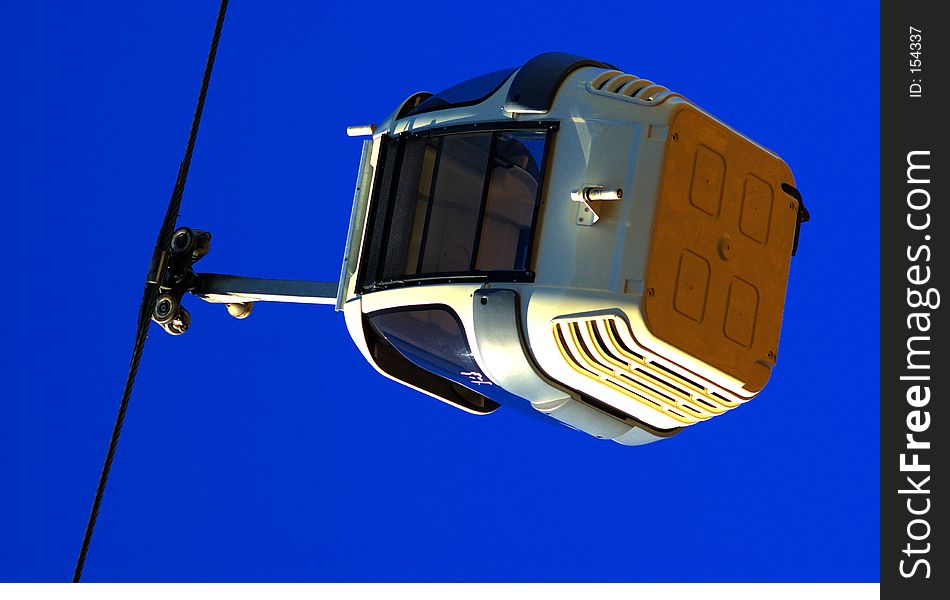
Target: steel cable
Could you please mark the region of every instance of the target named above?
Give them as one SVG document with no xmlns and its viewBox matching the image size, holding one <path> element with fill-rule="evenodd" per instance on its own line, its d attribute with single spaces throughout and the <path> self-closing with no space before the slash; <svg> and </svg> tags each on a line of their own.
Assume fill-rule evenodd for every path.
<svg viewBox="0 0 950 600">
<path fill-rule="evenodd" d="M 221 0 L 214 31 L 185 151 L 166 212 L 151 259 L 139 312 L 135 338 L 129 371 L 110 441 L 82 542 L 72 580 L 75 584 L 80 581 L 118 442 L 150 325 L 152 307 L 158 294 L 157 282 L 162 274 L 158 272 L 161 255 L 167 247 L 175 227 L 194 148 L 227 7 L 229 0 Z"/>
</svg>

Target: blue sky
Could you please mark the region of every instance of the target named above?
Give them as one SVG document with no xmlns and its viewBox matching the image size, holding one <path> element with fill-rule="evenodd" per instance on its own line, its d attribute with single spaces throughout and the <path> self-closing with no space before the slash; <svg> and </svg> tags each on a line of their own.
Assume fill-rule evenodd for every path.
<svg viewBox="0 0 950 600">
<path fill-rule="evenodd" d="M 398 5 L 234 2 L 229 11 L 179 222 L 214 232 L 213 252 L 199 265 L 205 270 L 267 277 L 334 279 L 338 274 L 360 148 L 345 126 L 380 121 L 411 92 L 438 90 L 480 73 L 520 64 L 542 51 L 559 50 L 599 58 L 674 89 L 788 161 L 812 215 L 792 265 L 777 369 L 765 391 L 750 404 L 662 443 L 630 449 L 539 422 L 510 410 L 475 418 L 377 376 L 349 341 L 341 315 L 324 306 L 260 305 L 250 319 L 235 322 L 219 308 L 191 299 L 192 331 L 173 339 L 153 325 L 85 572 L 87 581 L 597 581 L 876 581 L 879 575 L 878 208 L 878 12 L 867 3 L 551 3 L 535 6 L 421 2 Z M 184 146 L 216 10 L 215 2 L 66 4 L 37 2 L 0 5 L 0 205 L 4 226 L 0 311 L 0 581 L 64 581 L 70 578 L 126 373 L 143 277 Z"/>
</svg>

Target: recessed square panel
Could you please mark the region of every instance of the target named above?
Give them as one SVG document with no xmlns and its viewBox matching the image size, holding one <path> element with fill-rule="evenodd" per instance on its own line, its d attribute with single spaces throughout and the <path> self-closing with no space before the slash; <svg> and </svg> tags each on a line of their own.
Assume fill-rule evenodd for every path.
<svg viewBox="0 0 950 600">
<path fill-rule="evenodd" d="M 675 310 L 680 313 L 695 321 L 702 321 L 708 292 L 710 269 L 709 261 L 692 252 L 687 250 L 680 257 L 679 266 L 673 302 Z"/>
<path fill-rule="evenodd" d="M 692 205 L 713 217 L 718 216 L 721 204 L 725 166 L 725 161 L 721 155 L 706 146 L 700 145 L 696 151 L 690 193 L 690 201 Z"/>
<path fill-rule="evenodd" d="M 745 179 L 740 221 L 740 232 L 763 245 L 767 243 L 769 234 L 773 202 L 773 188 L 767 183 L 754 175 L 750 175 Z"/>
<path fill-rule="evenodd" d="M 724 333 L 727 338 L 745 347 L 751 347 L 757 318 L 758 302 L 758 292 L 755 286 L 741 279 L 734 277 L 730 282 L 724 326 Z"/>
</svg>

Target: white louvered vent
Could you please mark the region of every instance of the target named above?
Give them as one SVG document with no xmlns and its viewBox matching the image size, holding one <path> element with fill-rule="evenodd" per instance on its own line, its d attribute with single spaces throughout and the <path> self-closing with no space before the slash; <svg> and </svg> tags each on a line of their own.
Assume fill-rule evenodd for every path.
<svg viewBox="0 0 950 600">
<path fill-rule="evenodd" d="M 614 315 L 590 318 L 557 320 L 552 334 L 563 357 L 575 371 L 631 398 L 686 425 L 709 419 L 741 404 L 744 400 L 735 396 L 731 397 L 710 389 L 685 373 L 660 363 L 635 350 L 636 345 L 625 322 Z"/>
<path fill-rule="evenodd" d="M 640 104 L 649 105 L 658 104 L 672 97 L 682 97 L 672 92 L 665 87 L 646 79 L 614 70 L 608 70 L 597 76 L 589 82 L 589 89 L 593 92 L 597 92 L 613 94 Z"/>
</svg>

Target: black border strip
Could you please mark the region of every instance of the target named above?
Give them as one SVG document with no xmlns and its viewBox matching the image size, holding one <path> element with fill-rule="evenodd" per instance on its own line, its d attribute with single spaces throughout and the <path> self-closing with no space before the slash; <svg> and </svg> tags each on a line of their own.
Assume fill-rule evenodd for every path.
<svg viewBox="0 0 950 600">
<path fill-rule="evenodd" d="M 936 491 L 946 487 L 945 455 L 946 404 L 950 391 L 947 373 L 947 308 L 939 305 L 939 293 L 948 291 L 946 250 L 950 229 L 948 221 L 946 126 L 948 58 L 948 26 L 940 17 L 936 2 L 889 2 L 881 3 L 881 166 L 881 369 L 881 591 L 884 598 L 935 599 L 948 576 L 946 544 L 940 539 L 946 504 Z"/>
</svg>

